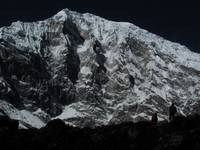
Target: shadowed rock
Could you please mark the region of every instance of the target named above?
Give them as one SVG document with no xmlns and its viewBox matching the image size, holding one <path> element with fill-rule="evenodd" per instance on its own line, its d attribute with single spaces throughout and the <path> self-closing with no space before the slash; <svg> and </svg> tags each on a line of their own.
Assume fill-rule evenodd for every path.
<svg viewBox="0 0 200 150">
<path fill-rule="evenodd" d="M 6 128 L 1 128 L 0 133 L 0 141 L 1 147 L 6 146 L 6 149 L 34 150 L 39 149 L 52 150 L 57 149 L 62 150 L 66 149 L 85 150 L 122 150 L 126 149 L 127 150 L 131 149 L 138 150 L 181 150 L 185 149 L 195 150 L 199 150 L 200 146 L 199 142 L 200 142 L 200 115 L 193 115 L 195 116 L 184 117 L 180 116 L 176 117 L 174 121 L 169 123 L 165 122 L 161 122 L 156 125 L 150 122 L 146 121 L 142 121 L 137 123 L 133 123 L 129 122 L 116 125 L 106 126 L 99 127 L 94 129 L 88 128 L 78 128 L 67 125 L 61 120 L 57 119 L 50 122 L 44 127 L 40 129 L 33 129 L 13 131 L 12 128 L 4 129 Z M 2 119 L 0 123 L 8 125 L 14 123 L 5 119 L 5 120 Z"/>
<path fill-rule="evenodd" d="M 19 126 L 19 121 L 18 120 L 14 120 L 9 118 L 6 116 L 0 116 L 0 129 L 15 130 L 17 130 Z"/>
</svg>

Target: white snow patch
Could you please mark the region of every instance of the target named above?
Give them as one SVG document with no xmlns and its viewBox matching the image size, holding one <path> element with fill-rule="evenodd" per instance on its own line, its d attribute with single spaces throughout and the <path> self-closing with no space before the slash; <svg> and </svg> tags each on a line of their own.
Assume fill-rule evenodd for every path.
<svg viewBox="0 0 200 150">
<path fill-rule="evenodd" d="M 62 114 L 56 117 L 55 118 L 55 119 L 58 118 L 63 120 L 76 117 L 82 117 L 83 115 L 75 109 L 69 105 L 70 106 L 66 106 L 65 109 L 64 109 Z"/>
<path fill-rule="evenodd" d="M 31 127 L 40 128 L 42 127 L 46 124 L 40 120 L 40 119 L 35 116 L 30 112 L 26 110 L 21 110 L 21 111 L 17 109 L 12 105 L 4 101 L 0 100 L 0 109 L 4 111 L 11 119 L 14 119 L 27 123 L 27 124 L 33 126 Z M 25 125 L 20 125 L 20 127 L 23 127 Z"/>
<path fill-rule="evenodd" d="M 40 128 L 44 126 L 46 124 L 40 120 L 40 119 L 29 112 L 30 111 L 25 110 L 21 110 L 20 112 L 21 114 L 20 118 L 22 118 L 20 119 L 27 123 L 33 126 L 33 127 Z"/>
<path fill-rule="evenodd" d="M 82 67 L 80 72 L 85 75 L 92 74 L 92 73 L 89 67 L 84 66 Z"/>
</svg>

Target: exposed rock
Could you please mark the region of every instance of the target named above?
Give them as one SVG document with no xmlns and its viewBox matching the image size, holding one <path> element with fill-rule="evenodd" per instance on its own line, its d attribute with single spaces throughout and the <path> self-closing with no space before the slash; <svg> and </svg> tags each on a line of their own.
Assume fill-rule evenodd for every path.
<svg viewBox="0 0 200 150">
<path fill-rule="evenodd" d="M 9 27 L 0 28 L 0 99 L 9 105 L 9 108 L 15 110 L 22 125 L 28 124 L 30 126 L 41 127 L 48 121 L 53 118 L 61 118 L 67 123 L 79 126 L 103 125 L 120 123 L 126 121 L 131 121 L 148 120 L 153 113 L 157 112 L 159 121 L 168 119 L 168 108 L 171 102 L 175 102 L 178 109 L 179 114 L 188 115 L 196 112 L 199 113 L 200 79 L 200 55 L 190 51 L 185 47 L 176 43 L 173 43 L 129 23 L 117 22 L 109 21 L 91 14 L 82 14 L 65 9 L 52 17 L 43 21 L 30 23 L 16 22 Z M 27 121 L 27 115 L 31 115 L 32 121 L 37 121 L 38 125 Z M 26 111 L 25 119 L 24 119 L 22 112 Z M 8 116 L 14 113 L 6 111 Z"/>
</svg>

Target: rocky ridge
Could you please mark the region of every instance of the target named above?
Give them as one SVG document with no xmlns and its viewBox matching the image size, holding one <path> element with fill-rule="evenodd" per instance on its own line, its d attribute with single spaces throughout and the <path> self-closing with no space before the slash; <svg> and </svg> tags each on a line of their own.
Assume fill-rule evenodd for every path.
<svg viewBox="0 0 200 150">
<path fill-rule="evenodd" d="M 117 124 L 122 122 L 149 119 L 152 113 L 158 112 L 159 121 L 167 119 L 168 111 L 168 107 L 171 102 L 175 102 L 178 108 L 178 112 L 183 115 L 188 115 L 194 113 L 199 113 L 200 81 L 200 55 L 192 52 L 186 47 L 176 43 L 171 42 L 129 23 L 109 21 L 100 17 L 88 13 L 82 14 L 65 9 L 52 17 L 43 21 L 29 23 L 15 22 L 10 26 L 0 28 L 0 109 L 3 115 L 7 115 L 12 118 L 20 120 L 21 127 L 26 128 L 31 126 L 39 128 L 43 126 L 50 120 L 55 118 L 59 118 L 70 124 L 77 126 L 88 126 L 92 127 L 100 125 Z"/>
</svg>

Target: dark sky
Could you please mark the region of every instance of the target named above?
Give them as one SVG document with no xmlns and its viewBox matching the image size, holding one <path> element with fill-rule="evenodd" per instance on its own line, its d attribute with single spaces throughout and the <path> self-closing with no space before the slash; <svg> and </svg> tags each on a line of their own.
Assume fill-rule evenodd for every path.
<svg viewBox="0 0 200 150">
<path fill-rule="evenodd" d="M 193 0 L 186 0 L 188 2 L 172 0 L 174 1 L 156 0 L 106 0 L 65 0 L 1 0 L 0 5 L 0 26 L 6 26 L 11 24 L 11 22 L 19 20 L 24 21 L 33 21 L 45 19 L 55 14 L 64 8 L 68 8 L 79 12 L 87 12 L 92 13 L 111 20 L 118 21 L 123 21 L 130 22 L 141 27 L 159 35 L 160 35 L 169 40 L 181 43 L 187 46 L 192 50 L 200 53 L 200 5 L 191 1 Z"/>
</svg>

